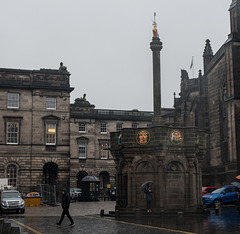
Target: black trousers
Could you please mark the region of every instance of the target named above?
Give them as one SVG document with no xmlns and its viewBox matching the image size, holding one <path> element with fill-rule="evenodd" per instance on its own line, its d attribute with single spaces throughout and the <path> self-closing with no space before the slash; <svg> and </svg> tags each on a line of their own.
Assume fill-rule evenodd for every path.
<svg viewBox="0 0 240 234">
<path fill-rule="evenodd" d="M 59 220 L 59 224 L 61 224 L 63 220 L 65 215 L 67 215 L 67 216 L 71 222 L 72 225 L 74 223 L 72 218 L 69 212 L 68 208 L 63 208 L 63 209 L 60 221 Z"/>
<path fill-rule="evenodd" d="M 151 209 L 151 200 L 147 200 L 147 209 Z"/>
</svg>

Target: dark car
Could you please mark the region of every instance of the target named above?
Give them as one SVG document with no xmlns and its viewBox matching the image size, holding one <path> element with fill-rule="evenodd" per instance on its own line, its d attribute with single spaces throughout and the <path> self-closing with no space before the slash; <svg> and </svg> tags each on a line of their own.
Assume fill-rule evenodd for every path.
<svg viewBox="0 0 240 234">
<path fill-rule="evenodd" d="M 234 186 L 228 185 L 226 186 L 224 186 L 213 191 L 212 193 L 204 195 L 203 198 L 203 205 L 208 206 L 220 207 L 221 205 L 225 204 L 236 203 L 237 201 L 237 194 L 238 188 Z"/>
<path fill-rule="evenodd" d="M 202 187 L 202 196 L 203 196 L 207 194 L 211 193 L 218 188 L 220 187 Z"/>
</svg>

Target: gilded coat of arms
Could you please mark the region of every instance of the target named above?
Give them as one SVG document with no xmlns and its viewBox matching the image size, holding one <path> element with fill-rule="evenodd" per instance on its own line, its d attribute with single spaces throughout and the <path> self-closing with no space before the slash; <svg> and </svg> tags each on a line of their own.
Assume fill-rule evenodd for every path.
<svg viewBox="0 0 240 234">
<path fill-rule="evenodd" d="M 178 130 L 175 130 L 171 131 L 170 135 L 170 139 L 173 144 L 178 145 L 182 143 L 183 141 L 183 134 Z"/>
<path fill-rule="evenodd" d="M 145 145 L 149 143 L 150 139 L 150 134 L 149 132 L 145 130 L 142 130 L 138 132 L 136 137 L 138 144 L 143 145 Z"/>
</svg>

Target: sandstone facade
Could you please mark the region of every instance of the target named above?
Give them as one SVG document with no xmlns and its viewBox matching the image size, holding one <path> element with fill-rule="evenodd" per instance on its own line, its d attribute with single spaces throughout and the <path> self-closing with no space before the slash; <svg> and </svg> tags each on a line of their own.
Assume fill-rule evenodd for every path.
<svg viewBox="0 0 240 234">
<path fill-rule="evenodd" d="M 29 71 L 31 70 L 4 69 L 0 69 L 0 86 L 1 90 L 0 95 L 0 127 L 1 131 L 0 136 L 0 178 L 9 178 L 10 184 L 15 186 L 20 190 L 24 192 L 29 192 L 36 189 L 37 184 L 45 184 L 57 185 L 59 189 L 69 186 L 69 182 L 70 126 L 70 93 L 73 89 L 69 85 L 69 73 L 61 68 L 57 70 L 44 69 Z"/>
</svg>

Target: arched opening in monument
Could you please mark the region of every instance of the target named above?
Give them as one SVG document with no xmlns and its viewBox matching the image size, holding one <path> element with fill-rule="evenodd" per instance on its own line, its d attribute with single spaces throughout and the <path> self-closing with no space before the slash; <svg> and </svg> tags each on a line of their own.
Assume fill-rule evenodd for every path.
<svg viewBox="0 0 240 234">
<path fill-rule="evenodd" d="M 155 183 L 155 187 L 153 183 L 153 196 L 156 192 L 156 181 L 154 181 L 154 168 L 153 164 L 147 161 L 143 161 L 137 165 L 136 172 L 136 207 L 141 208 L 146 208 L 146 201 L 144 197 L 144 190 L 142 190 L 140 189 L 142 184 L 148 181 L 152 181 Z"/>
<path fill-rule="evenodd" d="M 192 181 L 192 194 L 193 192 L 192 197 L 193 197 L 191 203 L 191 205 L 196 204 L 197 204 L 201 203 L 200 199 L 198 202 L 198 197 L 200 197 L 196 194 L 199 194 L 203 191 L 199 191 L 199 182 L 200 184 L 197 168 L 197 166 L 194 162 L 192 172 L 192 180 L 189 181 Z M 190 186 L 191 188 L 191 185 Z"/>
<path fill-rule="evenodd" d="M 169 209 L 184 208 L 185 208 L 186 196 L 186 175 L 184 167 L 180 162 L 176 161 L 172 161 L 166 166 L 165 171 L 165 179 L 166 190 L 168 195 L 166 197 L 166 203 Z M 178 195 L 181 194 L 181 196 Z"/>
<path fill-rule="evenodd" d="M 120 169 L 120 173 L 118 175 L 118 183 L 119 187 L 118 188 L 119 199 L 119 203 L 120 207 L 127 207 L 128 203 L 128 181 L 127 170 L 127 166 L 124 162 L 122 165 L 122 169 Z"/>
<path fill-rule="evenodd" d="M 79 171 L 77 175 L 77 188 L 80 188 L 81 186 L 81 181 L 84 177 L 88 175 L 89 174 L 85 171 Z"/>
<path fill-rule="evenodd" d="M 58 174 L 58 165 L 55 163 L 53 162 L 49 162 L 45 164 L 43 168 L 43 180 L 44 184 L 52 185 L 56 185 L 57 184 Z"/>
</svg>

